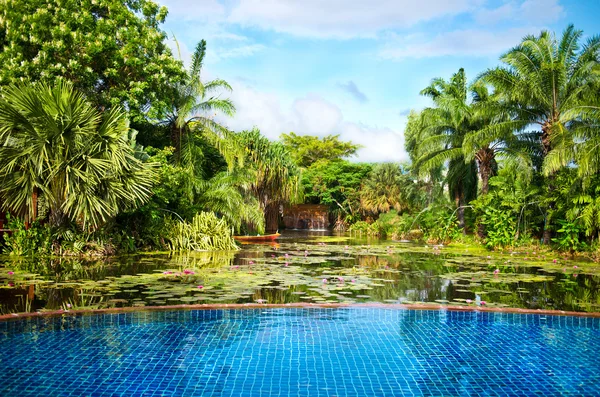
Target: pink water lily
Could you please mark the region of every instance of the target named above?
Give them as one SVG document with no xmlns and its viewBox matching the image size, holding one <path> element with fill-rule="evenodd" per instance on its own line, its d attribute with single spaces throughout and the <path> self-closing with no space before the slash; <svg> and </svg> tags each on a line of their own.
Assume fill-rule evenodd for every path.
<svg viewBox="0 0 600 397">
<path fill-rule="evenodd" d="M 8 274 L 9 275 L 14 275 L 14 272 L 13 271 L 9 271 Z"/>
<path fill-rule="evenodd" d="M 357 281 L 354 279 L 352 279 L 351 282 L 354 283 Z"/>
<path fill-rule="evenodd" d="M 554 258 L 553 263 L 557 263 L 557 259 L 555 259 Z"/>
<path fill-rule="evenodd" d="M 500 270 L 499 269 L 495 269 L 493 273 L 496 275 L 500 273 Z"/>
<path fill-rule="evenodd" d="M 470 299 L 466 299 L 466 303 L 470 304 L 471 302 L 472 304 L 472 300 Z"/>
<path fill-rule="evenodd" d="M 486 305 L 486 301 L 480 301 L 480 305 Z"/>
<path fill-rule="evenodd" d="M 67 308 L 71 308 L 73 306 L 69 303 L 67 303 L 66 306 Z"/>
<path fill-rule="evenodd" d="M 285 256 L 285 258 L 288 258 L 289 256 L 290 255 L 286 253 Z"/>
<path fill-rule="evenodd" d="M 250 260 L 249 263 L 250 265 L 254 264 L 254 261 Z"/>
<path fill-rule="evenodd" d="M 202 289 L 205 287 L 202 285 L 198 285 L 197 287 L 198 289 Z"/>
<path fill-rule="evenodd" d="M 193 271 L 186 269 L 185 271 L 184 269 L 184 274 L 188 275 L 193 274 L 194 274 L 194 271 Z"/>
<path fill-rule="evenodd" d="M 573 269 L 577 269 L 579 267 L 575 265 L 574 267 L 573 265 Z"/>
<path fill-rule="evenodd" d="M 322 281 L 323 283 L 327 283 L 327 279 L 323 279 Z"/>
<path fill-rule="evenodd" d="M 284 265 L 286 267 L 289 265 L 288 262 L 285 262 Z"/>
</svg>

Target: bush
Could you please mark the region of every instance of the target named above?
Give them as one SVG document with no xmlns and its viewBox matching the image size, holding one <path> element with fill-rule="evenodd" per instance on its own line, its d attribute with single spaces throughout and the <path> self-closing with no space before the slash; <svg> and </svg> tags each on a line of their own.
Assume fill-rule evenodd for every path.
<svg viewBox="0 0 600 397">
<path fill-rule="evenodd" d="M 223 250 L 236 250 L 237 246 L 232 236 L 232 230 L 225 220 L 217 218 L 214 213 L 200 212 L 194 216 L 191 222 L 182 221 L 176 222 L 170 231 L 168 238 L 171 250 L 175 251 L 188 250 L 204 251 Z"/>
</svg>

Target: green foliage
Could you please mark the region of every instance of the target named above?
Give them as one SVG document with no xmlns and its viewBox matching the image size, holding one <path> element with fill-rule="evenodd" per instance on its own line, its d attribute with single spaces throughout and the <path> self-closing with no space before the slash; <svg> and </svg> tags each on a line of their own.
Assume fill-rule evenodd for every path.
<svg viewBox="0 0 600 397">
<path fill-rule="evenodd" d="M 81 223 L 84 229 L 94 229 L 123 210 L 136 207 L 148 200 L 155 177 L 152 164 L 144 163 L 137 158 L 128 121 L 124 112 L 118 106 L 102 114 L 68 83 L 59 80 L 54 87 L 39 83 L 5 87 L 1 94 L 0 106 L 0 195 L 5 209 L 31 219 L 36 217 L 35 196 L 40 195 L 49 206 L 48 220 L 52 226 L 63 225 L 68 222 Z"/>
<path fill-rule="evenodd" d="M 339 141 L 339 135 L 331 135 L 321 138 L 316 136 L 304 135 L 298 135 L 291 132 L 288 134 L 282 134 L 280 138 L 292 156 L 297 165 L 301 167 L 307 168 L 318 162 L 326 162 L 338 160 L 355 155 L 357 151 L 361 146 L 349 142 Z"/>
<path fill-rule="evenodd" d="M 167 9 L 150 0 L 122 1 L 118 0 L 74 1 L 34 0 L 9 0 L 0 2 L 0 62 L 3 66 L 0 72 L 0 85 L 14 84 L 23 80 L 38 81 L 54 84 L 57 79 L 66 79 L 72 81 L 77 89 L 82 91 L 96 106 L 107 107 L 125 105 L 134 118 L 143 117 L 149 104 L 160 110 L 171 95 L 170 83 L 183 77 L 182 63 L 174 59 L 166 43 L 166 34 L 159 29 L 167 14 Z"/>
<path fill-rule="evenodd" d="M 583 248 L 584 244 L 580 241 L 579 237 L 582 232 L 582 230 L 577 223 L 561 220 L 557 222 L 560 224 L 560 228 L 557 230 L 557 234 L 556 238 L 551 239 L 557 246 L 561 250 L 567 251 L 567 250 L 572 252 Z"/>
<path fill-rule="evenodd" d="M 46 255 L 52 253 L 52 245 L 53 239 L 49 228 L 42 226 L 38 221 L 34 221 L 27 229 L 24 222 L 16 218 L 11 217 L 7 214 L 8 222 L 8 228 L 12 232 L 4 234 L 4 251 L 10 255 L 21 256 Z"/>
<path fill-rule="evenodd" d="M 345 160 L 335 160 L 328 162 L 317 162 L 307 169 L 302 174 L 302 182 L 304 193 L 305 202 L 316 204 L 321 204 L 328 205 L 333 213 L 341 218 L 344 222 L 353 223 L 360 219 L 360 187 L 363 180 L 370 172 L 372 168 L 371 164 L 357 163 L 351 163 Z"/>
<path fill-rule="evenodd" d="M 294 203 L 300 200 L 302 193 L 300 188 L 301 174 L 300 170 L 292 160 L 290 154 L 283 144 L 279 142 L 273 142 L 261 135 L 259 130 L 255 128 L 254 130 L 238 132 L 233 138 L 237 146 L 245 149 L 245 157 L 242 162 L 247 171 L 253 174 L 252 179 L 248 184 L 248 191 L 258 202 L 265 217 L 265 227 L 268 232 L 278 230 L 279 208 L 282 204 Z"/>
<path fill-rule="evenodd" d="M 509 246 L 515 244 L 516 232 L 516 223 L 512 213 L 506 210 L 502 210 L 491 207 L 485 207 L 478 221 L 485 226 L 486 233 L 485 244 L 488 248 L 495 248 Z"/>
<path fill-rule="evenodd" d="M 371 237 L 382 237 L 382 231 L 379 224 L 377 222 L 371 223 L 364 221 L 358 221 L 350 226 L 348 230 L 351 234 L 357 234 L 361 236 L 363 235 Z"/>
<path fill-rule="evenodd" d="M 417 196 L 417 185 L 410 174 L 403 172 L 402 168 L 397 164 L 389 163 L 377 164 L 368 176 L 363 182 L 360 194 L 361 208 L 366 212 L 372 214 L 377 214 L 390 211 L 393 208 L 399 211 L 404 211 L 414 206 L 415 197 Z"/>
<path fill-rule="evenodd" d="M 168 237 L 171 250 L 177 251 L 186 250 L 205 251 L 224 250 L 236 250 L 237 248 L 232 236 L 230 227 L 224 219 L 219 219 L 212 213 L 201 212 L 195 215 L 191 222 L 182 221 L 176 222 L 169 233 Z"/>
</svg>

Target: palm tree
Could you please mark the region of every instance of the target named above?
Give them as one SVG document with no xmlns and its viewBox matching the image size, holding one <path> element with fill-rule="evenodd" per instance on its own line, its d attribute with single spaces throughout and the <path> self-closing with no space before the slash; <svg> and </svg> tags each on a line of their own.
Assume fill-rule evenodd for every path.
<svg viewBox="0 0 600 397">
<path fill-rule="evenodd" d="M 569 25 L 559 40 L 552 32 L 542 31 L 539 36 L 528 35 L 515 47 L 502 56 L 501 61 L 506 65 L 484 72 L 481 77 L 482 81 L 492 85 L 506 105 L 511 107 L 513 118 L 490 126 L 486 129 L 485 134 L 499 135 L 514 131 L 522 131 L 530 125 L 538 125 L 541 131 L 541 149 L 545 174 L 551 176 L 556 170 L 572 161 L 577 155 L 578 139 L 585 141 L 595 134 L 600 120 L 598 103 L 600 36 L 592 36 L 582 47 L 578 46 L 583 32 Z M 587 162 L 584 155 L 579 171 L 584 174 L 594 173 L 594 161 Z M 545 228 L 543 238 L 545 244 L 550 242 L 550 230 Z M 583 143 L 584 152 L 593 153 L 595 149 Z M 554 188 L 551 182 L 549 188 Z M 554 203 L 550 203 L 551 210 Z"/>
<path fill-rule="evenodd" d="M 301 194 L 300 187 L 300 170 L 292 160 L 291 155 L 281 143 L 269 141 L 266 137 L 262 136 L 258 129 L 236 133 L 236 141 L 239 146 L 245 148 L 246 153 L 245 166 L 254 172 L 255 178 L 250 185 L 250 192 L 258 201 L 265 218 L 265 229 L 268 233 L 278 230 L 280 206 L 298 200 Z"/>
<path fill-rule="evenodd" d="M 471 112 L 471 130 L 465 136 L 462 147 L 464 156 L 467 161 L 475 159 L 481 184 L 481 194 L 486 195 L 489 191 L 489 180 L 496 172 L 498 159 L 501 158 L 515 163 L 523 173 L 529 173 L 532 167 L 532 161 L 536 154 L 536 147 L 539 143 L 539 134 L 534 132 L 518 131 L 507 131 L 501 130 L 496 134 L 489 134 L 489 127 L 510 120 L 512 116 L 510 109 L 489 92 L 488 87 L 480 82 L 477 82 L 470 87 L 472 97 Z"/>
<path fill-rule="evenodd" d="M 0 199 L 5 209 L 31 220 L 37 216 L 37 196 L 42 194 L 49 207 L 48 220 L 52 226 L 60 226 L 69 221 L 81 223 L 84 228 L 95 228 L 122 210 L 136 206 L 148 200 L 154 179 L 152 165 L 144 163 L 136 158 L 129 134 L 129 124 L 124 111 L 117 107 L 101 113 L 67 82 L 59 81 L 52 87 L 39 83 L 4 87 L 0 99 Z"/>
<path fill-rule="evenodd" d="M 261 210 L 258 200 L 250 194 L 251 184 L 254 179 L 254 174 L 251 170 L 245 169 L 237 169 L 233 172 L 222 172 L 209 179 L 199 183 L 198 196 L 196 200 L 198 206 L 215 213 L 225 218 L 230 226 L 231 226 L 238 232 L 244 222 L 254 225 L 259 233 L 264 232 L 264 215 Z"/>
<path fill-rule="evenodd" d="M 218 148 L 223 149 L 222 153 L 230 163 L 237 153 L 232 153 L 231 148 L 222 147 L 229 141 L 219 139 L 228 136 L 229 131 L 213 119 L 217 111 L 231 117 L 235 112 L 235 107 L 230 99 L 223 99 L 213 93 L 220 91 L 232 92 L 232 88 L 226 81 L 219 79 L 203 82 L 201 78 L 202 67 L 206 51 L 206 40 L 201 40 L 197 45 L 192 57 L 190 67 L 183 83 L 178 83 L 174 88 L 174 96 L 165 121 L 170 130 L 172 144 L 175 149 L 175 158 L 177 163 L 193 164 L 198 157 L 198 135 L 202 135 Z"/>
<path fill-rule="evenodd" d="M 401 168 L 398 164 L 390 163 L 384 163 L 376 166 L 365 180 L 361 187 L 360 198 L 361 208 L 365 211 L 376 215 L 383 212 L 388 212 L 393 208 L 400 212 L 411 207 L 417 192 L 417 186 L 407 173 L 402 172 Z"/>
<path fill-rule="evenodd" d="M 448 171 L 446 178 L 449 188 L 450 196 L 455 202 L 460 227 L 464 229 L 465 224 L 464 213 L 465 204 L 476 196 L 477 182 L 477 168 L 475 162 L 466 160 L 462 149 L 463 141 L 467 133 L 472 130 L 471 120 L 472 110 L 468 100 L 468 88 L 464 69 L 460 68 L 457 73 L 453 74 L 449 82 L 439 77 L 433 80 L 431 84 L 420 93 L 433 99 L 434 107 L 427 108 L 422 111 L 423 127 L 427 132 L 427 137 L 419 145 L 420 156 L 415 165 L 419 173 L 429 172 L 447 163 Z"/>
</svg>

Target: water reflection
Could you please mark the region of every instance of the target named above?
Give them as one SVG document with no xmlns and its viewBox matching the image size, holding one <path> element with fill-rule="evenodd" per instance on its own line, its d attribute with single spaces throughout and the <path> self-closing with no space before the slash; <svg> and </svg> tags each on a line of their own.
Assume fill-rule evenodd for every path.
<svg viewBox="0 0 600 397">
<path fill-rule="evenodd" d="M 0 261 L 0 313 L 46 310 L 179 304 L 184 303 L 213 303 L 374 302 L 397 303 L 433 302 L 451 305 L 461 304 L 584 311 L 598 311 L 600 306 L 598 264 L 580 263 L 538 255 L 533 259 L 520 255 L 499 254 L 441 249 L 397 243 L 353 240 L 346 237 L 298 236 L 293 234 L 276 245 L 247 245 L 239 252 L 171 254 L 151 254 L 103 259 L 46 258 L 40 259 L 3 257 Z"/>
</svg>

